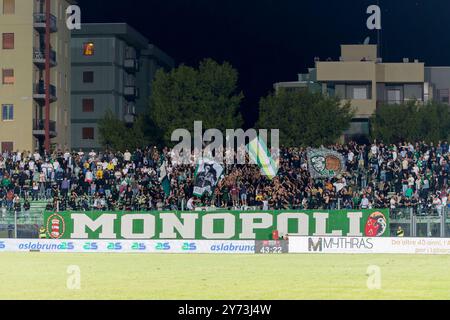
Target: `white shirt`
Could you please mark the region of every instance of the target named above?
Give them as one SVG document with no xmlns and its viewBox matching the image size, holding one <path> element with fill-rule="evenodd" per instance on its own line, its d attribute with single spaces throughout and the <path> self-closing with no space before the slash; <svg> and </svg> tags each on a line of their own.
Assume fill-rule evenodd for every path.
<svg viewBox="0 0 450 320">
<path fill-rule="evenodd" d="M 126 161 L 130 161 L 131 159 L 131 153 L 127 152 L 125 152 L 124 155 L 124 160 Z"/>
<path fill-rule="evenodd" d="M 369 204 L 369 202 L 368 198 L 363 198 L 361 202 L 361 207 L 364 208 L 368 208 Z"/>
<path fill-rule="evenodd" d="M 371 148 L 371 151 L 373 155 L 376 155 L 378 150 L 378 147 L 375 145 L 374 144 Z"/>
<path fill-rule="evenodd" d="M 192 198 L 190 198 L 187 203 L 187 209 L 191 211 L 193 211 L 195 208 L 194 203 L 194 199 Z"/>
<path fill-rule="evenodd" d="M 30 162 L 29 160 L 28 166 L 29 164 L 29 169 L 32 171 L 36 170 L 35 169 L 35 162 L 31 160 Z"/>
<path fill-rule="evenodd" d="M 348 161 L 351 162 L 352 162 L 354 158 L 354 154 L 351 150 L 348 154 Z"/>
<path fill-rule="evenodd" d="M 391 198 L 390 203 L 390 207 L 391 209 L 395 209 L 396 207 L 396 200 L 393 198 Z"/>
<path fill-rule="evenodd" d="M 409 164 L 407 160 L 406 159 L 402 161 L 402 166 L 403 170 L 407 170 L 408 168 L 408 164 Z"/>
<path fill-rule="evenodd" d="M 433 205 L 435 205 L 437 209 L 441 209 L 442 207 L 442 203 L 440 199 L 439 198 L 435 198 L 434 202 L 433 200 Z"/>
<path fill-rule="evenodd" d="M 92 181 L 93 179 L 93 173 L 91 171 L 87 171 L 85 176 L 85 180 L 88 180 Z"/>
<path fill-rule="evenodd" d="M 334 186 L 336 190 L 336 192 L 340 192 L 344 187 L 345 186 L 344 183 L 340 182 L 336 182 L 335 184 L 334 182 Z"/>
</svg>

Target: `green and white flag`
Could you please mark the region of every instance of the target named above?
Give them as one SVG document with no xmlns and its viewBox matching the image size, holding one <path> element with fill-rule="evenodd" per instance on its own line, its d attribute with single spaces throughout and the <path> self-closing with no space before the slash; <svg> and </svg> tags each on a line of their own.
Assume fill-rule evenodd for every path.
<svg viewBox="0 0 450 320">
<path fill-rule="evenodd" d="M 266 145 L 263 140 L 259 139 L 260 138 L 256 138 L 247 145 L 247 149 L 249 153 L 250 159 L 254 162 L 260 167 L 262 175 L 267 176 L 270 180 L 274 179 L 277 175 L 279 168 L 279 159 L 274 160 Z"/>
<path fill-rule="evenodd" d="M 171 190 L 169 177 L 167 171 L 167 161 L 164 161 L 161 166 L 160 169 L 160 171 L 159 180 L 161 184 L 163 189 L 166 196 L 170 196 Z"/>
</svg>

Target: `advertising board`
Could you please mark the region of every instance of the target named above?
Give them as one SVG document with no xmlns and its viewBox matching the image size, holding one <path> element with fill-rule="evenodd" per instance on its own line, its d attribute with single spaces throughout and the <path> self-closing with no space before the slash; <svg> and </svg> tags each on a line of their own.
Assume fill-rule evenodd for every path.
<svg viewBox="0 0 450 320">
<path fill-rule="evenodd" d="M 291 237 L 289 240 L 289 253 L 296 253 L 319 254 L 430 254 L 443 255 L 450 254 L 450 239 L 440 238 L 389 238 L 385 237 L 379 238 L 347 237 Z"/>
<path fill-rule="evenodd" d="M 181 254 L 198 253 L 242 254 L 255 252 L 255 241 L 228 241 L 206 240 L 191 241 L 177 240 L 144 240 L 146 241 L 116 240 L 65 240 L 43 239 L 6 239 L 0 241 L 0 252 L 36 252 L 59 253 L 158 253 L 177 253 Z"/>
<path fill-rule="evenodd" d="M 267 211 L 263 212 L 233 211 L 193 212 L 144 212 L 140 213 L 124 212 L 65 212 L 57 213 L 45 212 L 44 219 L 48 238 L 57 239 L 122 239 L 139 240 L 162 239 L 231 240 L 272 240 L 272 231 L 277 230 L 280 235 L 286 234 L 300 236 L 351 236 L 355 237 L 366 236 L 370 237 L 389 236 L 389 210 L 368 210 L 352 211 L 340 210 L 331 211 L 323 210 L 307 211 Z"/>
</svg>

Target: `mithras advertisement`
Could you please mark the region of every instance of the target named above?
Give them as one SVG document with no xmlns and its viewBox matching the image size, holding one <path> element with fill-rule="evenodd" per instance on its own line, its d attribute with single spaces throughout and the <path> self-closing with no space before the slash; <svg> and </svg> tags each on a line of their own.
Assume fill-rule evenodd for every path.
<svg viewBox="0 0 450 320">
<path fill-rule="evenodd" d="M 291 237 L 289 240 L 289 253 L 320 254 L 421 254 L 444 255 L 450 254 L 450 239 L 442 238 L 393 238 L 383 237 L 379 238 L 361 237 Z"/>
</svg>

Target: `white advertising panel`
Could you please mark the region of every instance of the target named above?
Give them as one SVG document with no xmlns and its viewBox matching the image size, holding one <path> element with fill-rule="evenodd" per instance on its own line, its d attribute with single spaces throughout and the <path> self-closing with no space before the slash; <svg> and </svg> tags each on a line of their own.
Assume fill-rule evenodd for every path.
<svg viewBox="0 0 450 320">
<path fill-rule="evenodd" d="M 296 253 L 331 254 L 437 254 L 443 255 L 450 254 L 450 239 L 442 238 L 391 238 L 383 237 L 373 238 L 351 237 L 291 237 L 289 240 L 289 253 Z"/>
<path fill-rule="evenodd" d="M 89 253 L 101 252 L 104 253 L 180 253 L 184 254 L 193 253 L 232 253 L 236 254 L 245 253 L 255 253 L 255 241 L 225 240 L 149 240 L 145 241 L 119 240 L 69 240 L 23 239 L 5 239 L 0 241 L 0 252 L 28 252 L 32 251 L 45 252 L 66 252 Z"/>
</svg>

